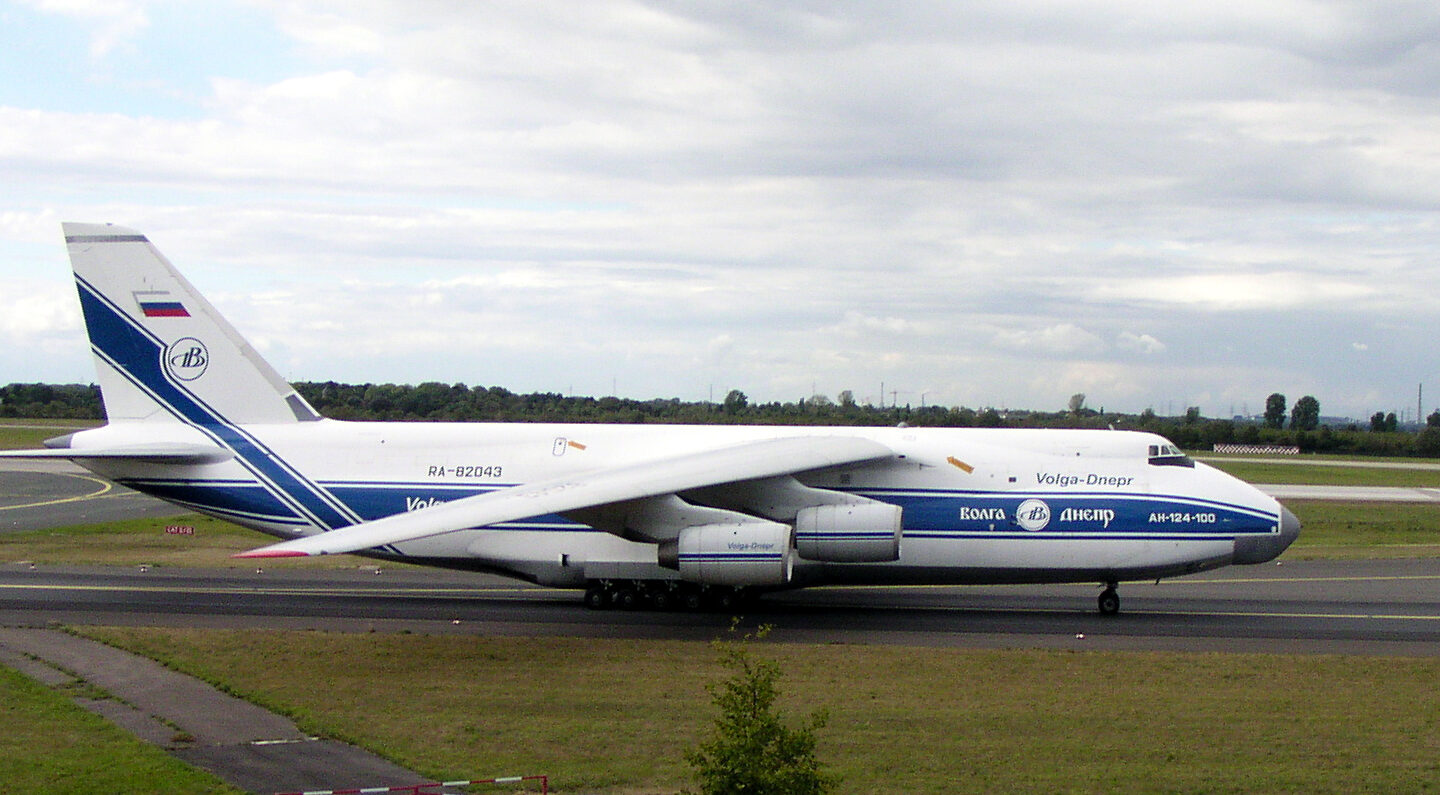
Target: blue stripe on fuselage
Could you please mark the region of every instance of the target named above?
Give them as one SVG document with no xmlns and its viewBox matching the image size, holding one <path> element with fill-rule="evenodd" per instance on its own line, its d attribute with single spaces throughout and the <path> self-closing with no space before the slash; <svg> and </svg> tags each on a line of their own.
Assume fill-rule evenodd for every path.
<svg viewBox="0 0 1440 795">
<path fill-rule="evenodd" d="M 169 378 L 164 367 L 165 344 L 146 329 L 134 323 L 127 314 L 77 274 L 76 278 L 82 310 L 94 350 L 130 381 L 178 419 L 206 433 L 210 438 L 234 451 L 239 461 L 270 489 L 274 496 L 322 529 L 332 529 L 357 523 L 359 519 L 340 502 L 307 479 L 272 451 L 192 393 Z"/>
<path fill-rule="evenodd" d="M 902 496 L 891 492 L 891 501 L 905 508 L 904 539 L 952 541 L 990 540 L 1157 541 L 1205 541 L 1232 540 L 1238 536 L 1274 534 L 1278 518 L 1238 506 L 1230 506 L 1231 515 L 1217 509 L 1218 503 L 1197 504 L 1175 496 L 1112 495 L 1105 501 L 1050 494 L 1040 495 L 1050 505 L 1051 519 L 1043 529 L 1032 531 L 1021 528 L 1012 518 L 1021 501 L 1037 497 L 1025 494 L 909 490 Z M 126 486 L 230 518 L 263 520 L 269 523 L 296 524 L 298 518 L 258 481 L 228 480 L 125 479 Z M 445 484 L 392 482 L 334 481 L 322 485 L 366 521 L 505 488 L 503 484 Z M 558 515 L 542 515 L 484 527 L 491 531 L 603 532 Z M 1090 512 L 1117 502 L 1129 503 L 1109 521 L 1089 513 L 1085 519 L 1065 519 L 1065 509 L 1078 506 Z M 989 514 L 992 518 L 964 519 L 960 509 Z M 889 538 L 887 533 L 854 533 L 855 538 Z M 820 534 L 817 538 L 831 541 L 834 537 Z M 1190 521 L 1180 521 L 1188 513 Z"/>
</svg>

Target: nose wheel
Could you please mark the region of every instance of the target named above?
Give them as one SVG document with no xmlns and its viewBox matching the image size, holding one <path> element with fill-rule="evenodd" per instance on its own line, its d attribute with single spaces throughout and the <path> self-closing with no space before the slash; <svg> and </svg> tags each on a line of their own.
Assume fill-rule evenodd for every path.
<svg viewBox="0 0 1440 795">
<path fill-rule="evenodd" d="M 1105 615 L 1114 615 L 1118 613 L 1120 608 L 1120 601 L 1117 590 L 1117 584 L 1112 582 L 1105 584 L 1105 588 L 1098 597 L 1097 604 L 1100 614 Z"/>
</svg>

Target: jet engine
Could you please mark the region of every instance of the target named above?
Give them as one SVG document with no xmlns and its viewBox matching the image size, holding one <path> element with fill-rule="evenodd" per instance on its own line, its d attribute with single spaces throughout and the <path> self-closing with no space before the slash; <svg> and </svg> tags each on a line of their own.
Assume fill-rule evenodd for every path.
<svg viewBox="0 0 1440 795">
<path fill-rule="evenodd" d="M 808 507 L 798 511 L 795 526 L 798 555 L 806 560 L 843 563 L 880 562 L 893 561 L 899 558 L 903 510 L 898 506 L 876 501 L 855 504 L 831 504 Z"/>
<path fill-rule="evenodd" d="M 660 545 L 659 565 L 679 571 L 682 580 L 709 585 L 754 586 L 784 585 L 789 582 L 794 562 L 794 551 L 790 544 L 791 527 L 785 524 L 762 521 L 744 523 L 699 525 L 683 529 L 676 540 Z"/>
</svg>

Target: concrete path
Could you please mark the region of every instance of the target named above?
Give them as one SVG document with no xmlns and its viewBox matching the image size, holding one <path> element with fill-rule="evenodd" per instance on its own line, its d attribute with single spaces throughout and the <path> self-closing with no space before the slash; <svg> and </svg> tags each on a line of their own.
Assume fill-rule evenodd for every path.
<svg viewBox="0 0 1440 795">
<path fill-rule="evenodd" d="M 223 693 L 208 684 L 166 668 L 149 659 L 53 629 L 0 627 L 0 663 L 52 687 L 81 680 L 114 696 L 108 699 L 76 698 L 76 702 L 186 762 L 209 771 L 234 786 L 255 793 L 371 787 L 409 786 L 429 780 L 355 747 L 343 743 L 304 736 L 290 720 Z"/>
</svg>

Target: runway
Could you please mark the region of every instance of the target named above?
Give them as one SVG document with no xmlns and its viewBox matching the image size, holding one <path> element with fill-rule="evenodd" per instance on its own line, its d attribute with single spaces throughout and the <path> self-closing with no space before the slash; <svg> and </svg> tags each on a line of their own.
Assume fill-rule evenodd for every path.
<svg viewBox="0 0 1440 795">
<path fill-rule="evenodd" d="M 747 625 L 772 624 L 777 639 L 796 642 L 946 646 L 1426 655 L 1440 654 L 1440 560 L 1388 560 L 1384 561 L 1299 561 L 1229 569 L 1185 578 L 1121 585 L 1122 614 L 1107 618 L 1094 612 L 1094 586 L 914 587 L 822 588 L 768 596 L 743 610 Z M 0 625 L 99 624 L 656 638 L 708 640 L 724 634 L 730 614 L 584 609 L 579 592 L 543 589 L 488 576 L 454 572 L 361 568 L 343 571 L 170 570 L 109 567 L 36 567 L 13 563 L 0 566 Z"/>
</svg>

